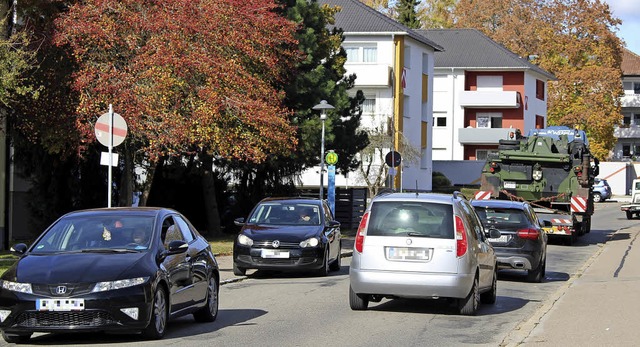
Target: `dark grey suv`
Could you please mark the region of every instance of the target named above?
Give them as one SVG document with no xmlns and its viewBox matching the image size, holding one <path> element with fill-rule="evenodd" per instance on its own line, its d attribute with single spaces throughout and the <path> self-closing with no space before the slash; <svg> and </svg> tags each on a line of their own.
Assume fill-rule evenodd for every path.
<svg viewBox="0 0 640 347">
<path fill-rule="evenodd" d="M 530 203 L 504 200 L 473 200 L 471 203 L 474 207 L 484 226 L 488 229 L 496 229 L 500 231 L 500 238 L 488 239 L 495 250 L 499 268 L 521 269 L 527 271 L 527 280 L 531 282 L 542 282 L 545 275 L 546 261 L 547 236 L 542 228 Z"/>
</svg>

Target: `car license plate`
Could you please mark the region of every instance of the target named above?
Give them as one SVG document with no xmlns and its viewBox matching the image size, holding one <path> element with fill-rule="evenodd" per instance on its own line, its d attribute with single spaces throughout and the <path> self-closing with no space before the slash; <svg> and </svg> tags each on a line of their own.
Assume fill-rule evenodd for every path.
<svg viewBox="0 0 640 347">
<path fill-rule="evenodd" d="M 422 261 L 426 261 L 430 260 L 430 249 L 426 248 L 420 248 L 398 247 L 387 247 L 387 260 L 400 260 L 407 261 L 405 260 Z"/>
<path fill-rule="evenodd" d="M 512 181 L 505 181 L 504 184 L 504 188 L 507 189 L 515 189 L 516 187 L 516 183 Z"/>
<path fill-rule="evenodd" d="M 85 309 L 84 299 L 73 299 L 64 298 L 60 299 L 36 299 L 36 309 L 39 311 L 81 311 Z"/>
<path fill-rule="evenodd" d="M 269 249 L 262 249 L 261 252 L 261 257 L 264 258 L 290 258 L 289 251 L 285 251 Z"/>
<path fill-rule="evenodd" d="M 488 238 L 488 241 L 494 243 L 507 243 L 509 240 L 509 235 L 502 235 L 498 238 Z"/>
</svg>

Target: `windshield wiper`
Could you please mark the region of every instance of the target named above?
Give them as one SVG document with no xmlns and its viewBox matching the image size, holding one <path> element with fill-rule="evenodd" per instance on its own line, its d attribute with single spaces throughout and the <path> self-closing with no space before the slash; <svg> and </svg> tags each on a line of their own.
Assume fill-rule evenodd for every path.
<svg viewBox="0 0 640 347">
<path fill-rule="evenodd" d="M 134 252 L 134 253 L 138 252 L 137 250 L 120 248 L 119 249 L 105 248 L 96 248 L 94 249 L 84 249 L 79 251 L 79 252 L 84 253 L 129 253 Z"/>
</svg>

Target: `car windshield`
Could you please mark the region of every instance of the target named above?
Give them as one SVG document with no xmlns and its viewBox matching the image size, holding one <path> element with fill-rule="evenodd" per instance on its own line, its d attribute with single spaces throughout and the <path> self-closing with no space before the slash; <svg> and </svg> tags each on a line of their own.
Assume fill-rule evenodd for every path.
<svg viewBox="0 0 640 347">
<path fill-rule="evenodd" d="M 255 209 L 249 218 L 248 223 L 270 225 L 320 225 L 321 220 L 320 216 L 321 214 L 320 207 L 316 204 L 297 202 L 279 202 L 271 201 L 259 204 Z"/>
<path fill-rule="evenodd" d="M 476 206 L 475 209 L 483 225 L 487 228 L 521 228 L 527 226 L 527 220 L 523 210 L 516 209 L 496 208 L 485 208 Z"/>
<path fill-rule="evenodd" d="M 420 202 L 381 201 L 374 202 L 371 208 L 369 226 L 367 235 L 374 236 L 417 236 L 452 239 L 454 237 L 453 220 L 453 209 L 451 205 L 438 203 Z"/>
<path fill-rule="evenodd" d="M 125 250 L 143 251 L 149 248 L 153 228 L 154 218 L 150 216 L 143 216 L 135 215 L 127 216 L 111 214 L 107 215 L 75 216 L 69 216 L 61 219 L 49 228 L 44 236 L 32 247 L 31 254 L 43 253 L 112 251 Z"/>
</svg>

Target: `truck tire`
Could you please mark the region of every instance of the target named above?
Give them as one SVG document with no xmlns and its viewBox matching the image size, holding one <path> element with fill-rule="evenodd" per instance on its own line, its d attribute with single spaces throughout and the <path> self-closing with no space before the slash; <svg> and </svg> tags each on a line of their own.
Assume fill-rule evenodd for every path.
<svg viewBox="0 0 640 347">
<path fill-rule="evenodd" d="M 512 140 L 500 139 L 499 141 L 499 145 L 519 145 L 520 143 L 520 141 L 518 140 Z"/>
<path fill-rule="evenodd" d="M 519 145 L 498 145 L 498 150 L 518 150 L 520 148 Z"/>
<path fill-rule="evenodd" d="M 626 218 L 629 220 L 633 218 L 633 216 L 631 212 L 630 211 L 626 211 Z"/>
</svg>

